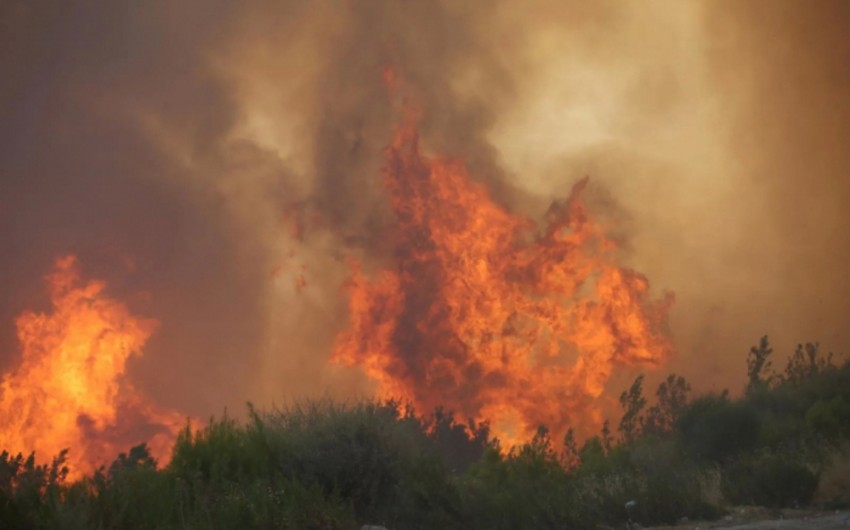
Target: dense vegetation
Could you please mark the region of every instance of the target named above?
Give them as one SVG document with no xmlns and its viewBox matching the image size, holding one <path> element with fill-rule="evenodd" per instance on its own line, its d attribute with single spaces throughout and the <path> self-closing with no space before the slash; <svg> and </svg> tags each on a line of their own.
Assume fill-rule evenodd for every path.
<svg viewBox="0 0 850 530">
<path fill-rule="evenodd" d="M 314 403 L 264 414 L 249 408 L 249 421 L 242 423 L 226 418 L 211 421 L 202 431 L 185 430 L 177 440 L 171 462 L 160 470 L 142 443 L 83 481 L 65 483 L 62 453 L 49 465 L 36 465 L 33 456 L 0 454 L 0 519 L 3 528 L 190 529 L 280 528 L 311 529 L 357 528 L 363 524 L 380 524 L 392 529 L 559 529 L 621 524 L 629 517 L 643 524 L 675 522 L 681 518 L 716 518 L 729 504 L 756 504 L 777 507 L 809 504 L 821 481 L 820 503 L 848 503 L 847 489 L 823 490 L 824 476 L 843 458 L 850 439 L 850 364 L 821 355 L 816 344 L 800 345 L 781 374 L 771 371 L 772 352 L 766 338 L 748 354 L 748 385 L 742 397 L 732 400 L 727 392 L 690 399 L 690 384 L 673 374 L 660 384 L 650 406 L 640 377 L 619 397 L 624 413 L 615 430 L 607 422 L 599 435 L 578 444 L 571 430 L 563 440 L 553 441 L 544 426 L 528 444 L 503 452 L 485 424 L 459 424 L 444 410 L 422 418 L 398 402 Z"/>
</svg>

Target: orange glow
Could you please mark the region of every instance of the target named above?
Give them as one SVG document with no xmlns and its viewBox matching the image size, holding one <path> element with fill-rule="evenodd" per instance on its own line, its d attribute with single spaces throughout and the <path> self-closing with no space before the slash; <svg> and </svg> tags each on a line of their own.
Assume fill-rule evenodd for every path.
<svg viewBox="0 0 850 530">
<path fill-rule="evenodd" d="M 336 338 L 333 361 L 361 367 L 378 383 L 378 396 L 407 398 L 424 413 L 441 404 L 455 412 L 459 419 L 488 420 L 503 442 L 524 441 L 543 423 L 560 436 L 570 423 L 587 434 L 602 422 L 605 386 L 616 367 L 657 366 L 672 354 L 671 344 L 662 331 L 673 295 L 655 301 L 649 298 L 649 283 L 642 274 L 616 264 L 616 246 L 593 219 L 580 195 L 588 183 L 587 177 L 576 183 L 567 199 L 550 210 L 544 227 L 493 202 L 485 186 L 471 179 L 462 161 L 426 157 L 420 153 L 415 112 L 406 112 L 408 122 L 399 127 L 389 148 L 383 177 L 395 220 L 391 233 L 393 263 L 373 276 L 365 274 L 359 261 L 352 259 L 348 285 L 350 325 Z"/>
<path fill-rule="evenodd" d="M 146 440 L 153 454 L 161 463 L 169 458 L 172 443 L 178 430 L 185 425 L 186 419 L 177 413 L 161 411 L 143 398 L 124 378 L 127 360 L 134 355 L 141 355 L 141 349 L 158 324 L 155 320 L 133 317 L 123 303 L 104 296 L 105 284 L 99 281 L 82 281 L 75 256 L 57 258 L 53 272 L 46 277 L 52 308 L 50 313 L 25 312 L 16 319 L 17 333 L 21 348 L 21 360 L 17 368 L 3 376 L 0 389 L 0 448 L 14 453 L 35 451 L 37 460 L 47 462 L 65 448 L 69 449 L 68 459 L 69 479 L 77 479 L 109 461 L 133 445 Z"/>
</svg>

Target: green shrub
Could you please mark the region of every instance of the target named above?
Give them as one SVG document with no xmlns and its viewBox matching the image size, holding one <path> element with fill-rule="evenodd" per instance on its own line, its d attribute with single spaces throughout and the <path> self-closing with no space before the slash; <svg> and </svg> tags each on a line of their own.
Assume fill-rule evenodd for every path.
<svg viewBox="0 0 850 530">
<path fill-rule="evenodd" d="M 701 468 L 682 453 L 674 441 L 645 437 L 629 447 L 617 446 L 607 455 L 605 463 L 596 461 L 592 467 L 579 467 L 573 475 L 576 482 L 576 492 L 587 513 L 585 520 L 615 524 L 622 523 L 627 516 L 625 504 L 630 501 L 635 501 L 635 505 L 630 511 L 632 518 L 642 524 L 676 523 L 681 517 L 698 518 L 714 518 L 720 515 L 720 510 L 706 502 L 703 490 L 705 475 Z"/>
<path fill-rule="evenodd" d="M 810 502 L 818 485 L 818 476 L 803 463 L 782 455 L 771 454 L 761 456 L 742 458 L 730 464 L 724 469 L 721 479 L 721 489 L 725 497 L 734 504 L 751 504 L 777 508 L 806 505 Z"/>
<path fill-rule="evenodd" d="M 698 398 L 685 408 L 677 424 L 679 439 L 687 454 L 698 461 L 713 462 L 722 462 L 738 454 L 754 449 L 758 445 L 761 423 L 758 412 L 747 401 L 731 402 L 723 395 Z"/>
<path fill-rule="evenodd" d="M 467 528 L 488 528 L 496 530 L 507 530 L 533 528 L 546 529 L 579 528 L 588 526 L 582 517 L 585 510 L 577 503 L 578 499 L 574 492 L 574 485 L 558 461 L 547 440 L 538 438 L 534 441 L 503 455 L 495 449 L 488 450 L 480 462 L 472 466 L 461 480 L 462 505 Z"/>
<path fill-rule="evenodd" d="M 704 474 L 699 465 L 680 452 L 674 441 L 660 441 L 646 439 L 632 450 L 631 461 L 635 474 L 638 478 L 638 490 L 635 494 L 636 506 L 634 510 L 638 521 L 655 524 L 659 523 L 674 524 L 682 517 L 712 519 L 721 515 L 721 511 L 716 507 L 706 502 L 703 490 Z"/>
<path fill-rule="evenodd" d="M 807 429 L 829 439 L 835 439 L 841 436 L 850 433 L 850 402 L 840 395 L 827 400 L 821 400 L 816 402 L 811 406 L 807 410 L 804 417 Z"/>
<path fill-rule="evenodd" d="M 381 523 L 395 528 L 444 527 L 456 519 L 458 498 L 446 466 L 438 454 L 434 440 L 428 437 L 421 422 L 411 414 L 403 412 L 397 403 L 366 402 L 342 404 L 323 401 L 304 404 L 260 415 L 252 410 L 250 422 L 242 428 L 229 419 L 214 422 L 198 433 L 186 432 L 179 438 L 169 470 L 182 480 L 184 504 L 191 513 L 228 510 L 218 517 L 248 528 L 269 521 L 274 525 L 289 528 L 296 515 L 291 509 L 293 495 L 301 497 L 317 508 L 316 513 L 335 513 L 333 521 L 321 523 L 332 526 L 349 520 L 364 523 Z M 270 503 L 265 497 L 280 497 L 279 504 Z"/>
</svg>

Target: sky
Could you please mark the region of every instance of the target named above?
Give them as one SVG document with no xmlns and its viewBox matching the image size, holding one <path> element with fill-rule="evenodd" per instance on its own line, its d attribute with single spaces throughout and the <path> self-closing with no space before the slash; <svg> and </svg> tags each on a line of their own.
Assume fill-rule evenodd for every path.
<svg viewBox="0 0 850 530">
<path fill-rule="evenodd" d="M 819 341 L 822 349 L 846 353 L 850 340 L 850 174 L 850 4 L 841 0 L 797 1 L 493 1 L 144 2 L 70 3 L 62 5 L 11 0 L 0 7 L 0 371 L 14 368 L 19 353 L 13 320 L 25 310 L 47 307 L 42 279 L 57 256 L 76 253 L 86 274 L 108 281 L 110 291 L 138 314 L 161 322 L 141 357 L 132 360 L 128 377 L 165 406 L 198 416 L 241 407 L 248 399 L 263 406 L 315 395 L 367 396 L 371 385 L 357 369 L 327 363 L 336 333 L 345 326 L 346 256 L 356 255 L 377 266 L 387 259 L 382 229 L 390 219 L 379 175 L 395 119 L 380 74 L 390 65 L 415 89 L 423 108 L 422 139 L 426 151 L 462 160 L 500 204 L 536 219 L 588 174 L 590 208 L 610 225 L 624 263 L 646 274 L 656 294 L 671 290 L 676 298 L 668 325 L 677 357 L 657 375 L 680 372 L 699 390 L 739 389 L 744 381 L 747 349 L 768 334 L 780 359 L 800 342 Z M 612 392 L 623 389 L 632 373 L 611 380 Z"/>
</svg>

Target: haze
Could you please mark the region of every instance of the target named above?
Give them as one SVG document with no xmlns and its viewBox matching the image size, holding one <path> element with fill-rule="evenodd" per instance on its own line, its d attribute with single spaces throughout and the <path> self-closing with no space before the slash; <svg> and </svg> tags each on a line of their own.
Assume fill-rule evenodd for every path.
<svg viewBox="0 0 850 530">
<path fill-rule="evenodd" d="M 142 356 L 131 363 L 130 377 L 163 405 L 201 417 L 251 400 L 262 405 L 323 393 L 341 397 L 367 395 L 373 387 L 358 370 L 328 364 L 333 337 L 346 324 L 345 301 L 340 292 L 350 254 L 377 265 L 386 256 L 380 229 L 389 219 L 379 175 L 394 119 L 380 72 L 392 64 L 420 96 L 425 114 L 422 136 L 426 151 L 462 159 L 501 203 L 537 218 L 585 174 L 591 177 L 590 204 L 622 244 L 622 261 L 648 275 L 655 293 L 675 292 L 669 329 L 678 357 L 657 375 L 680 372 L 699 390 L 741 387 L 747 349 L 766 333 L 782 357 L 799 342 L 819 341 L 825 350 L 847 351 L 850 307 L 850 186 L 847 172 L 850 167 L 850 4 L 842 1 L 655 2 L 411 2 L 375 1 L 273 2 L 136 2 L 51 6 L 12 0 L 0 8 L 0 370 L 16 364 L 15 315 L 47 304 L 41 279 L 57 256 L 74 252 L 88 274 L 107 280 L 111 291 L 137 313 L 162 322 Z M 619 393 L 633 373 L 611 380 L 611 391 Z"/>
</svg>

